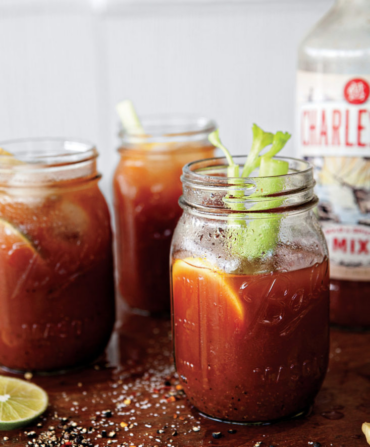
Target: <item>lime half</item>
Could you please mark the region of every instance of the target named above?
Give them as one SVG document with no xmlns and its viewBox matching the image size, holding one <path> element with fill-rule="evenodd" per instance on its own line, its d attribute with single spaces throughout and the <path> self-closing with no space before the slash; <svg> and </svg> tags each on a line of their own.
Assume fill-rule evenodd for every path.
<svg viewBox="0 0 370 447">
<path fill-rule="evenodd" d="M 48 397 L 46 392 L 39 387 L 31 383 L 18 379 L 2 376 L 0 376 L 0 430 L 9 430 L 21 427 L 30 423 L 43 413 L 46 409 L 48 404 Z"/>
</svg>

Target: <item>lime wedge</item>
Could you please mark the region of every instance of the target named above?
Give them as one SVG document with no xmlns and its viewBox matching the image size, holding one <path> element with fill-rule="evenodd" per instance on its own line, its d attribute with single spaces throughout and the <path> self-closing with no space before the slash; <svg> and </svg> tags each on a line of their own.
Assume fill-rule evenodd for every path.
<svg viewBox="0 0 370 447">
<path fill-rule="evenodd" d="M 39 416 L 46 410 L 48 403 L 48 397 L 45 391 L 32 383 L 27 382 L 23 380 L 8 377 L 4 376 L 0 376 L 0 430 L 10 430 L 24 426 L 29 424 Z"/>
</svg>

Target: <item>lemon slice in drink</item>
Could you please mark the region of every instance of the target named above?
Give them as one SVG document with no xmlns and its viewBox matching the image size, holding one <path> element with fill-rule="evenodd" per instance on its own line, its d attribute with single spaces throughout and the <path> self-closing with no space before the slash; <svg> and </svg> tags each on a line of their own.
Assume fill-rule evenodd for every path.
<svg viewBox="0 0 370 447">
<path fill-rule="evenodd" d="M 14 157 L 14 155 L 12 154 L 0 147 L 0 166 L 1 164 L 8 165 L 15 165 L 24 164 L 23 162 Z"/>
<path fill-rule="evenodd" d="M 243 321 L 244 313 L 244 309 L 241 301 L 238 295 L 228 282 L 227 278 L 230 276 L 204 259 L 198 258 L 186 258 L 182 260 L 179 259 L 174 262 L 172 274 L 174 286 L 176 286 L 176 282 L 179 281 L 188 280 L 197 282 L 201 278 L 202 283 L 209 283 L 205 287 L 211 295 L 208 299 L 213 299 L 212 294 L 216 293 L 223 297 L 226 302 L 223 304 L 233 311 L 234 315 Z"/>
<path fill-rule="evenodd" d="M 30 240 L 25 235 L 9 222 L 1 218 L 0 219 L 0 246 L 3 250 L 7 249 L 8 252 L 16 249 L 20 251 L 21 250 L 27 253 L 32 256 L 38 253 Z"/>
<path fill-rule="evenodd" d="M 19 379 L 2 376 L 0 376 L 0 430 L 10 430 L 28 425 L 46 410 L 48 403 L 48 397 L 46 392 L 39 387 L 31 383 Z"/>
</svg>

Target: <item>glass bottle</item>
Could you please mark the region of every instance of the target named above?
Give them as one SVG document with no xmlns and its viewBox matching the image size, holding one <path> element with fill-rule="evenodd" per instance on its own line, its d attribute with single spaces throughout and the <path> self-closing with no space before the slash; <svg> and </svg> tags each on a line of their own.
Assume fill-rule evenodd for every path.
<svg viewBox="0 0 370 447">
<path fill-rule="evenodd" d="M 263 423 L 304 414 L 311 405 L 322 384 L 327 368 L 329 344 L 329 284 L 328 255 L 325 239 L 313 209 L 318 204 L 314 191 L 313 171 L 307 162 L 287 158 L 291 168 L 288 175 L 277 177 L 252 177 L 233 181 L 226 177 L 225 159 L 217 158 L 186 164 L 183 173 L 183 195 L 180 200 L 183 212 L 174 234 L 171 253 L 172 317 L 175 362 L 177 371 L 190 402 L 203 413 L 213 418 L 236 422 Z M 264 190 L 271 190 L 270 182 L 280 182 L 280 188 L 273 197 L 263 194 Z M 259 205 L 271 201 L 271 209 L 267 212 L 258 211 Z M 246 157 L 234 157 L 235 161 L 243 167 Z M 237 203 L 237 213 L 231 204 L 233 200 Z"/>
<path fill-rule="evenodd" d="M 112 237 L 108 207 L 98 185 L 99 176 L 96 166 L 97 151 L 92 145 L 82 142 L 40 139 L 12 141 L 1 144 L 0 171 L 0 365 L 15 371 L 58 372 L 89 363 L 102 353 L 110 337 L 115 317 Z"/>
<path fill-rule="evenodd" d="M 184 116 L 159 116 L 141 119 L 146 135 L 121 132 L 122 145 L 119 149 L 120 160 L 115 173 L 113 183 L 117 241 L 118 283 L 120 294 L 120 302 L 125 303 L 131 308 L 155 314 L 170 314 L 169 259 L 171 239 L 181 212 L 178 202 L 181 192 L 181 177 L 182 167 L 187 163 L 197 159 L 208 158 L 214 155 L 215 148 L 208 142 L 208 136 L 215 128 L 214 122 L 203 118 Z"/>
<path fill-rule="evenodd" d="M 329 246 L 331 278 L 331 320 L 334 324 L 349 328 L 370 329 L 370 104 L 369 100 L 370 84 L 370 0 L 337 0 L 331 9 L 308 34 L 300 45 L 298 57 L 297 100 L 297 145 L 301 156 L 305 157 L 314 165 L 319 199 L 318 214 Z"/>
</svg>

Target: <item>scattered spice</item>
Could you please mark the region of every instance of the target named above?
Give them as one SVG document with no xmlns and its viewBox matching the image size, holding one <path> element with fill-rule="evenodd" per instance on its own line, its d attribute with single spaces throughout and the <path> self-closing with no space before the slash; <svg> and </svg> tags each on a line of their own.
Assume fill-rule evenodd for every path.
<svg viewBox="0 0 370 447">
<path fill-rule="evenodd" d="M 103 417 L 108 418 L 112 417 L 112 411 L 110 410 L 106 410 L 102 412 Z"/>
<path fill-rule="evenodd" d="M 222 433 L 220 432 L 213 432 L 212 434 L 213 438 L 218 439 L 222 437 Z"/>
<path fill-rule="evenodd" d="M 199 426 L 196 426 L 192 427 L 192 430 L 195 432 L 199 432 L 201 429 L 201 427 Z"/>
<path fill-rule="evenodd" d="M 27 380 L 31 380 L 33 376 L 34 375 L 30 372 L 26 372 L 24 375 L 24 378 Z"/>
</svg>

